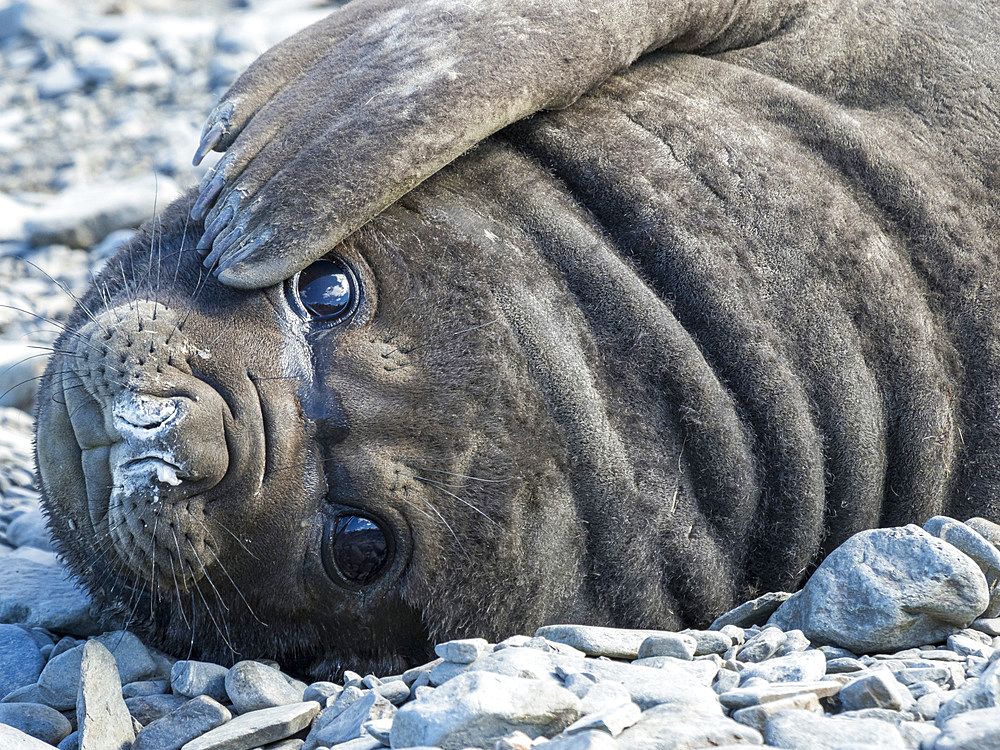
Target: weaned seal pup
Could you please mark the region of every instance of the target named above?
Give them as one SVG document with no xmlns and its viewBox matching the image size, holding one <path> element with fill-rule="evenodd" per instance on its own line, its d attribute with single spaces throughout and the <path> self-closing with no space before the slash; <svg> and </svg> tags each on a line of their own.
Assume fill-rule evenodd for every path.
<svg viewBox="0 0 1000 750">
<path fill-rule="evenodd" d="M 997 92 L 1000 12 L 993 3 L 883 0 L 562 3 L 433 1 L 402 4 L 358 0 L 261 57 L 212 114 L 201 149 L 229 149 L 200 192 L 178 201 L 115 258 L 76 312 L 50 366 L 39 400 L 38 459 L 51 526 L 70 565 L 100 598 L 172 651 L 221 660 L 265 655 L 320 676 L 347 664 L 388 671 L 423 657 L 434 639 L 472 634 L 495 638 L 557 620 L 665 628 L 699 624 L 758 591 L 794 588 L 822 555 L 856 530 L 943 514 L 1000 518 L 1000 123 Z"/>
</svg>

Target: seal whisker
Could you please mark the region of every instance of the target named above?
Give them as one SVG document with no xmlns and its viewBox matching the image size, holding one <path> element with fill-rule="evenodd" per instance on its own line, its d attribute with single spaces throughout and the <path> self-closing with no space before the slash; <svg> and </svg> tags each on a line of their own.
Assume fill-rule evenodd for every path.
<svg viewBox="0 0 1000 750">
<path fill-rule="evenodd" d="M 447 335 L 452 337 L 456 337 L 474 331 L 478 330 L 498 322 L 502 319 L 498 317 L 490 321 L 447 334 L 443 333 L 414 346 L 408 349 L 399 349 L 404 354 L 409 354 L 417 350 L 430 345 L 439 340 Z"/>
<path fill-rule="evenodd" d="M 207 547 L 227 578 L 253 618 L 264 627 L 268 627 L 267 623 L 260 619 L 257 615 L 239 587 L 233 579 L 217 553 L 211 547 Z"/>
<path fill-rule="evenodd" d="M 432 503 L 420 493 L 417 493 L 418 499 L 429 507 L 439 520 L 448 530 L 461 550 L 466 558 L 470 560 L 468 552 L 451 526 Z M 404 484 L 403 491 L 403 496 L 412 507 L 412 504 L 409 500 L 409 491 Z"/>
<path fill-rule="evenodd" d="M 242 548 L 249 555 L 255 560 L 260 560 L 257 556 L 253 554 L 241 539 L 224 524 L 217 519 L 213 519 L 213 523 L 229 534 Z"/>
<path fill-rule="evenodd" d="M 501 524 L 491 518 L 484 512 L 473 504 L 446 489 L 443 484 L 415 475 L 411 475 L 413 479 L 433 487 L 465 505 L 482 516 L 488 521 L 499 528 L 502 528 Z"/>
<path fill-rule="evenodd" d="M 86 316 L 106 334 L 108 333 L 107 329 L 103 326 L 90 308 L 84 305 L 80 299 L 64 284 L 52 276 L 42 268 L 30 260 L 24 259 L 20 259 L 22 263 L 32 267 L 44 275 L 72 299 L 77 307 L 83 311 Z"/>
<path fill-rule="evenodd" d="M 179 584 L 177 578 L 172 553 L 168 553 L 168 560 L 170 564 L 171 576 L 174 586 L 174 592 L 176 596 L 180 614 L 186 628 L 190 630 L 191 626 L 189 622 L 184 608 Z M 176 540 L 176 533 L 175 536 L 175 542 Z"/>
<path fill-rule="evenodd" d="M 434 473 L 438 473 L 485 483 L 505 483 L 516 480 L 524 478 L 520 476 L 512 476 L 501 479 L 489 479 L 465 474 L 450 472 L 442 470 L 437 470 L 426 467 L 422 470 Z"/>
</svg>

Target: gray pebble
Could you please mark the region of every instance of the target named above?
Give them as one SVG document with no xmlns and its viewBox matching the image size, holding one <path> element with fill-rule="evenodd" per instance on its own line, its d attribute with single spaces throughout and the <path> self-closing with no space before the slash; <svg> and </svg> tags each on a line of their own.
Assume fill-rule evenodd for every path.
<svg viewBox="0 0 1000 750">
<path fill-rule="evenodd" d="M 183 696 L 170 694 L 139 696 L 126 700 L 126 705 L 133 718 L 144 726 L 167 715 L 187 702 L 187 698 Z"/>
<path fill-rule="evenodd" d="M 933 745 L 933 750 L 990 750 L 1000 745 L 1000 708 L 994 707 L 969 711 L 953 717 L 946 721 L 941 728 L 942 732 Z"/>
<path fill-rule="evenodd" d="M 639 659 L 657 656 L 668 656 L 681 659 L 693 659 L 699 642 L 689 634 L 665 633 L 665 634 L 648 637 L 640 645 L 637 655 Z"/>
<path fill-rule="evenodd" d="M 374 688 L 373 692 L 383 697 L 391 703 L 396 706 L 400 705 L 410 698 L 410 688 L 401 680 L 382 682 L 382 683 Z"/>
<path fill-rule="evenodd" d="M 331 746 L 361 737 L 364 723 L 381 719 L 391 719 L 396 712 L 395 707 L 384 698 L 369 690 L 366 695 L 353 703 L 340 713 L 335 713 L 329 708 L 314 725 L 304 743 L 303 750 L 313 750 L 320 746 Z"/>
<path fill-rule="evenodd" d="M 303 698 L 302 692 L 295 690 L 285 679 L 280 671 L 256 661 L 241 661 L 229 669 L 224 681 L 226 692 L 236 711 L 241 714 L 260 709 L 302 702 Z"/>
<path fill-rule="evenodd" d="M 325 681 L 317 681 L 307 686 L 302 697 L 304 701 L 316 701 L 321 703 L 321 705 L 327 705 L 327 698 L 335 698 L 345 689 L 340 685 L 336 683 Z"/>
<path fill-rule="evenodd" d="M 105 646 L 96 640 L 90 640 L 82 648 L 79 692 L 76 705 L 77 723 L 80 733 L 80 750 L 127 750 L 135 738 L 132 719 L 121 693 L 121 683 L 114 658 Z"/>
<path fill-rule="evenodd" d="M 176 661 L 171 670 L 170 682 L 173 689 L 176 693 L 186 697 L 195 697 L 199 695 L 208 695 L 221 703 L 229 700 L 226 690 L 226 677 L 228 670 L 220 665 L 207 662 L 188 660 Z"/>
<path fill-rule="evenodd" d="M 79 732 L 74 731 L 58 744 L 58 750 L 79 750 Z"/>
<path fill-rule="evenodd" d="M 10 703 L 0 705 L 0 723 L 12 726 L 38 739 L 53 745 L 56 745 L 72 732 L 72 727 L 69 721 L 58 711 L 46 705 L 34 703 Z"/>
<path fill-rule="evenodd" d="M 833 750 L 853 742 L 867 743 L 883 750 L 896 749 L 901 750 L 906 747 L 900 733 L 893 725 L 877 719 L 863 719 L 819 716 L 807 710 L 791 709 L 775 713 L 767 719 L 764 735 L 767 744 L 790 750 Z"/>
<path fill-rule="evenodd" d="M 59 710 L 72 708 L 76 706 L 77 696 L 77 690 L 80 680 L 80 672 L 84 646 L 76 646 L 50 659 L 40 674 L 38 682 L 45 703 Z"/>
<path fill-rule="evenodd" d="M 759 677 L 773 683 L 817 681 L 823 679 L 826 672 L 827 663 L 823 654 L 815 650 L 794 652 L 782 657 L 776 657 L 763 661 L 746 665 L 741 674 L 741 683 L 752 677 Z"/>
<path fill-rule="evenodd" d="M 774 655 L 784 642 L 785 637 L 783 632 L 776 628 L 766 628 L 748 638 L 737 653 L 737 660 L 744 662 L 760 662 L 770 658 Z"/>
<path fill-rule="evenodd" d="M 127 683 L 146 679 L 154 675 L 156 671 L 156 664 L 145 647 L 135 635 L 128 631 L 115 631 L 100 635 L 95 639 L 107 648 L 114 657 L 122 682 Z"/>
<path fill-rule="evenodd" d="M 218 727 L 185 744 L 182 750 L 222 750 L 234 748 L 251 748 L 287 738 L 308 726 L 320 709 L 320 705 L 314 701 L 263 709 L 238 716 Z"/>
<path fill-rule="evenodd" d="M 849 711 L 870 708 L 880 708 L 898 711 L 909 708 L 913 702 L 910 692 L 886 670 L 876 670 L 851 682 L 841 689 L 839 697 L 844 709 Z"/>
<path fill-rule="evenodd" d="M 232 715 L 229 710 L 213 699 L 207 696 L 199 696 L 188 701 L 169 714 L 145 726 L 138 734 L 130 750 L 179 750 L 183 745 L 231 719 Z"/>
<path fill-rule="evenodd" d="M 27 734 L 16 728 L 0 723 L 0 746 L 6 750 L 52 750 L 52 745 L 37 739 Z"/>
<path fill-rule="evenodd" d="M 708 630 L 683 630 L 680 635 L 686 635 L 694 638 L 696 642 L 695 656 L 699 656 L 709 654 L 721 654 L 726 652 L 733 644 L 732 639 L 728 636 L 720 631 Z"/>
<path fill-rule="evenodd" d="M 448 662 L 467 664 L 473 662 L 481 655 L 491 650 L 490 645 L 484 638 L 470 638 L 450 641 L 436 645 L 434 649 L 436 654 Z"/>
<path fill-rule="evenodd" d="M 665 631 L 620 629 L 604 627 L 579 625 L 547 625 L 536 630 L 535 637 L 542 637 L 548 640 L 568 645 L 583 652 L 587 655 L 631 660 L 637 658 L 640 646 L 645 639 L 651 636 L 664 634 Z"/>
<path fill-rule="evenodd" d="M 805 693 L 737 710 L 733 713 L 732 718 L 740 723 L 747 725 L 762 733 L 764 732 L 768 718 L 772 715 L 784 710 L 793 709 L 801 709 L 816 713 L 823 713 L 815 693 Z"/>
<path fill-rule="evenodd" d="M 35 639 L 30 632 L 16 625 L 0 624 L 0 698 L 19 688 L 34 684 L 37 680 L 45 663 Z"/>
<path fill-rule="evenodd" d="M 618 736 L 617 740 L 622 750 L 647 750 L 651 748 L 688 748 L 715 747 L 733 744 L 761 744 L 762 740 L 760 733 L 752 728 L 741 724 L 715 711 L 693 712 L 667 704 L 652 707 L 643 712 L 638 722 Z"/>
<path fill-rule="evenodd" d="M 163 694 L 169 692 L 170 685 L 168 680 L 145 680 L 129 683 L 123 686 L 122 691 L 123 697 L 127 699 L 139 696 Z"/>
</svg>

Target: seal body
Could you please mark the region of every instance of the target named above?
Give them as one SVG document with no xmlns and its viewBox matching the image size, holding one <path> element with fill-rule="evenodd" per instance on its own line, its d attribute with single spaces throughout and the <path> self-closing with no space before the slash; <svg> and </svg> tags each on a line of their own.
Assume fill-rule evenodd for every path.
<svg viewBox="0 0 1000 750">
<path fill-rule="evenodd" d="M 96 595 L 163 647 L 216 660 L 269 657 L 319 676 L 351 664 L 389 671 L 421 659 L 438 639 L 475 635 L 498 638 L 554 622 L 669 628 L 700 625 L 755 593 L 796 587 L 825 554 L 857 530 L 944 515 L 1000 519 L 1000 171 L 1000 128 L 995 105 L 997 12 L 984 7 L 841 3 L 848 16 L 811 15 L 754 46 L 699 55 L 665 50 L 644 57 L 568 106 L 510 124 L 400 198 L 299 273 L 263 289 L 233 289 L 207 273 L 194 246 L 205 227 L 185 218 L 197 197 L 184 197 L 116 256 L 74 315 L 44 379 L 39 400 L 37 453 L 49 522 L 65 559 Z M 314 283 L 334 302 L 316 302 Z"/>
</svg>

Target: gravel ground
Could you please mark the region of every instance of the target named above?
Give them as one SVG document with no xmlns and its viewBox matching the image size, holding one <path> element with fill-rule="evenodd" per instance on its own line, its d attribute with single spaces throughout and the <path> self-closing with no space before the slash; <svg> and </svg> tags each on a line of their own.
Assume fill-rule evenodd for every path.
<svg viewBox="0 0 1000 750">
<path fill-rule="evenodd" d="M 196 169 L 189 164 L 205 114 L 232 79 L 265 48 L 328 12 L 328 4 L 299 1 L 127 0 L 78 3 L 65 0 L 29 0 L 0 6 L 0 624 L 0 748 L 86 748 L 216 750 L 413 747 L 577 750 L 627 748 L 694 748 L 749 744 L 788 748 L 922 748 L 928 750 L 1000 747 L 1000 528 L 983 520 L 932 519 L 924 526 L 859 533 L 829 557 L 799 595 L 770 594 L 721 617 L 711 629 L 678 634 L 555 625 L 493 645 L 477 638 L 438 645 L 436 660 L 396 676 L 346 674 L 337 682 L 302 683 L 273 663 L 245 662 L 227 666 L 180 660 L 148 648 L 128 631 L 101 632 L 85 596 L 66 577 L 51 547 L 41 514 L 31 456 L 31 413 L 35 385 L 60 324 L 105 258 L 154 210 L 199 180 L 209 162 Z"/>
</svg>

